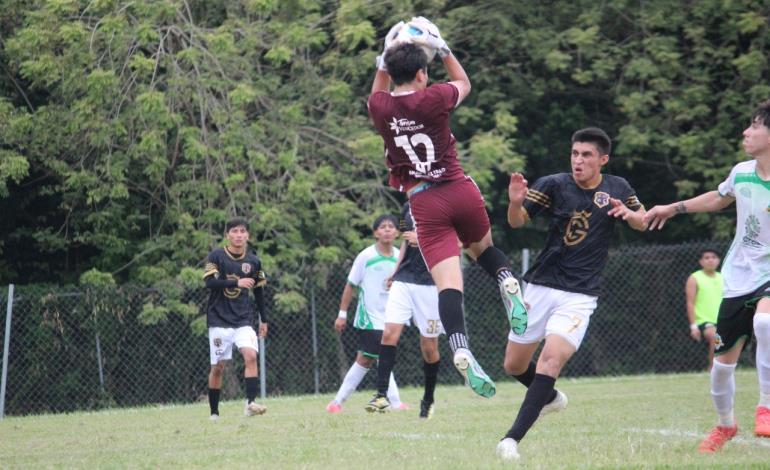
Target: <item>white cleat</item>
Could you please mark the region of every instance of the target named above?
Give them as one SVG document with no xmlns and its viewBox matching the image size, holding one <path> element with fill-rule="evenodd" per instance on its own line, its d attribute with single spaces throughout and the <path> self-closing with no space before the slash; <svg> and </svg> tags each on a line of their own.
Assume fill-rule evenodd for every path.
<svg viewBox="0 0 770 470">
<path fill-rule="evenodd" d="M 251 402 L 246 405 L 244 412 L 244 415 L 248 417 L 258 415 L 262 415 L 267 411 L 266 407 L 255 402 Z"/>
<path fill-rule="evenodd" d="M 557 395 L 552 401 L 544 406 L 541 411 L 539 416 L 541 417 L 546 415 L 552 413 L 558 412 L 563 410 L 567 407 L 568 401 L 567 397 L 562 391 L 556 390 Z"/>
<path fill-rule="evenodd" d="M 220 416 L 217 414 L 211 414 L 209 418 L 210 421 L 216 421 L 220 419 Z"/>
<path fill-rule="evenodd" d="M 498 444 L 496 450 L 497 455 L 502 459 L 508 461 L 514 461 L 520 459 L 520 454 L 518 453 L 517 444 L 515 440 L 511 438 L 503 438 Z"/>
</svg>

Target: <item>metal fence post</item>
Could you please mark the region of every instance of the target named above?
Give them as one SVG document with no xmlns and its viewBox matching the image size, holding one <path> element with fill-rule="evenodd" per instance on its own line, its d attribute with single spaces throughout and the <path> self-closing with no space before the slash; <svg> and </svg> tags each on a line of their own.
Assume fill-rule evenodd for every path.
<svg viewBox="0 0 770 470">
<path fill-rule="evenodd" d="M 14 288 L 14 284 L 9 284 L 8 289 L 7 312 L 6 316 L 4 340 L 3 353 L 2 379 L 0 385 L 0 420 L 4 419 L 5 400 L 5 396 L 7 381 L 7 374 L 9 358 L 9 349 L 11 329 L 11 324 Z"/>
<path fill-rule="evenodd" d="M 320 386 L 318 351 L 317 336 L 317 323 L 315 297 L 315 286 L 311 283 L 310 302 L 312 333 L 312 347 L 313 357 L 314 379 L 314 394 L 318 395 Z"/>
<path fill-rule="evenodd" d="M 524 274 L 528 271 L 530 264 L 530 248 L 523 248 L 522 250 L 521 271 L 521 275 L 523 279 Z M 526 284 L 522 279 L 521 283 L 522 283 L 523 288 L 526 288 Z"/>
<path fill-rule="evenodd" d="M 260 396 L 263 401 L 266 396 L 266 376 L 267 372 L 266 365 L 266 343 L 264 338 L 259 337 L 259 356 L 260 366 L 259 364 L 260 372 L 259 376 L 260 378 Z"/>
</svg>

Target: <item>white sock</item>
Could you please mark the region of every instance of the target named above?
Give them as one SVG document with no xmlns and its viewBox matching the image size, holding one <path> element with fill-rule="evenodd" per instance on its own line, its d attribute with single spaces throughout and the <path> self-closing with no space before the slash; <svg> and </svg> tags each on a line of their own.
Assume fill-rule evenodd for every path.
<svg viewBox="0 0 770 470">
<path fill-rule="evenodd" d="M 342 404 L 356 389 L 365 376 L 369 369 L 362 367 L 356 362 L 354 362 L 346 374 L 344 379 L 336 396 L 335 395 L 335 400 L 338 404 Z"/>
<path fill-rule="evenodd" d="M 390 403 L 393 408 L 398 408 L 401 404 L 400 396 L 398 388 L 393 375 L 391 372 L 389 379 L 389 384 L 387 392 L 387 397 Z"/>
<path fill-rule="evenodd" d="M 711 374 L 711 394 L 714 405 L 719 416 L 719 426 L 731 427 L 735 425 L 733 406 L 735 386 L 734 372 L 737 364 L 724 364 L 715 360 L 712 367 Z"/>
<path fill-rule="evenodd" d="M 770 313 L 760 312 L 756 312 L 752 321 L 757 343 L 756 352 L 756 364 L 758 376 L 760 400 L 758 406 L 770 407 Z"/>
</svg>

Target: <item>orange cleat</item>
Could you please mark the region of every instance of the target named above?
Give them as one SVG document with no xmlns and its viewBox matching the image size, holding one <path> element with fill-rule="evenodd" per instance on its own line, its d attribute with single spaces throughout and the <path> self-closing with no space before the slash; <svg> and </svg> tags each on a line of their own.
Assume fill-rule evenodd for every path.
<svg viewBox="0 0 770 470">
<path fill-rule="evenodd" d="M 734 437 L 737 433 L 737 423 L 732 427 L 728 427 L 716 426 L 706 438 L 701 443 L 699 447 L 699 452 L 704 453 L 713 453 L 719 451 L 724 445 L 728 441 Z"/>
<path fill-rule="evenodd" d="M 770 408 L 759 406 L 756 408 L 755 423 L 755 435 L 759 437 L 770 437 Z"/>
<path fill-rule="evenodd" d="M 335 401 L 333 400 L 327 405 L 326 410 L 327 412 L 333 414 L 342 413 L 342 406 Z"/>
</svg>

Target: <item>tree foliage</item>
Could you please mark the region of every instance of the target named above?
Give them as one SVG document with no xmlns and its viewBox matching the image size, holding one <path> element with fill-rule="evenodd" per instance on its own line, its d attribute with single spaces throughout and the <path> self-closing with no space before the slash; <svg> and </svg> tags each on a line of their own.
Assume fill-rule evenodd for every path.
<svg viewBox="0 0 770 470">
<path fill-rule="evenodd" d="M 503 229 L 508 172 L 522 169 L 531 181 L 544 174 L 568 170 L 569 135 L 578 128 L 598 124 L 616 137 L 609 172 L 628 177 L 647 206 L 712 189 L 742 156 L 738 144 L 740 132 L 755 102 L 770 96 L 767 53 L 769 8 L 765 2 L 747 0 L 572 2 L 485 1 L 474 4 L 453 1 L 257 0 L 210 2 L 199 0 L 124 1 L 120 0 L 2 0 L 0 20 L 0 207 L 3 212 L 0 277 L 3 282 L 73 282 L 92 268 L 123 281 L 185 283 L 209 250 L 221 243 L 223 223 L 234 214 L 248 217 L 252 241 L 272 278 L 280 284 L 274 300 L 283 311 L 299 311 L 306 303 L 302 287 L 308 276 L 321 285 L 329 272 L 369 242 L 368 224 L 381 211 L 395 212 L 402 198 L 386 187 L 381 142 L 367 120 L 365 102 L 382 36 L 393 22 L 419 13 L 434 19 L 473 80 L 473 93 L 455 113 L 453 124 L 464 166 L 481 186 L 496 224 L 495 237 L 506 248 L 542 244 L 541 227 L 514 232 Z M 730 218 L 706 215 L 687 224 L 673 224 L 665 239 L 729 233 Z M 429 71 L 435 80 L 445 78 L 438 61 Z M 158 305 L 148 307 L 148 316 L 154 318 Z"/>
</svg>

